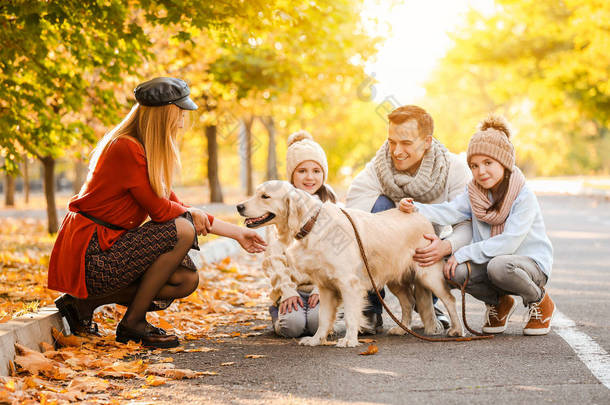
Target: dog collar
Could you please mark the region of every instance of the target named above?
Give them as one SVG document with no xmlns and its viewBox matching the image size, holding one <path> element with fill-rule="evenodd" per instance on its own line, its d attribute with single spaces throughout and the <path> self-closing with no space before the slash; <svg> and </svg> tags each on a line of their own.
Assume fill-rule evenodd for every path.
<svg viewBox="0 0 610 405">
<path fill-rule="evenodd" d="M 295 236 L 295 240 L 300 240 L 307 236 L 311 231 L 313 227 L 316 222 L 321 210 L 321 206 L 314 216 L 313 216 L 309 219 Z"/>
</svg>

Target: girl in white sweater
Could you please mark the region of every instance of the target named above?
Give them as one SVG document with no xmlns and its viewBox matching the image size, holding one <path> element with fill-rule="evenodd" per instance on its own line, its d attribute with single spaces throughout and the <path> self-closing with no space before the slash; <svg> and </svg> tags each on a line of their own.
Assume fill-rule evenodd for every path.
<svg viewBox="0 0 610 405">
<path fill-rule="evenodd" d="M 296 337 L 315 334 L 318 326 L 318 310 L 319 294 L 317 289 L 306 276 L 292 268 L 286 260 L 285 251 L 288 246 L 283 246 L 279 241 L 276 234 L 267 239 L 271 241 L 266 251 L 263 263 L 263 270 L 270 280 L 272 289 L 270 294 L 273 304 L 269 308 L 274 329 L 277 334 L 284 337 Z M 327 159 L 324 151 L 319 144 L 315 142 L 310 134 L 304 131 L 300 131 L 291 135 L 288 139 L 288 147 L 286 156 L 287 178 L 294 186 L 315 196 L 323 202 L 330 201 L 336 203 L 336 197 L 332 189 L 325 182 L 327 178 L 328 168 Z"/>
<path fill-rule="evenodd" d="M 501 333 L 505 331 L 507 323 L 517 304 L 512 295 L 521 296 L 524 305 L 529 307 L 529 319 L 523 330 L 524 335 L 543 335 L 549 332 L 555 305 L 544 288 L 551 273 L 552 263 L 552 246 L 546 234 L 542 214 L 536 197 L 526 184 L 524 176 L 515 165 L 515 151 L 509 139 L 510 134 L 507 123 L 502 117 L 492 116 L 481 123 L 480 131 L 474 134 L 468 146 L 467 159 L 473 176 L 464 193 L 452 201 L 440 204 L 418 204 L 409 199 L 402 199 L 398 208 L 407 213 L 417 210 L 435 224 L 449 225 L 472 218 L 473 242 L 455 251 L 446 263 L 444 269 L 445 277 L 461 284 L 465 281 L 467 273 L 466 262 L 471 262 L 472 273 L 465 291 L 486 303 L 487 309 L 483 331 L 487 333 Z"/>
</svg>

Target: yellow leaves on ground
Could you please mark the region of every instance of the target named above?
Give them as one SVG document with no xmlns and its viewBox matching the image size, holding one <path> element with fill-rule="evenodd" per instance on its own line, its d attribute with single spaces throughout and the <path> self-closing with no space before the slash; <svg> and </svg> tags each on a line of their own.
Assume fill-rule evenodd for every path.
<svg viewBox="0 0 610 405">
<path fill-rule="evenodd" d="M 249 355 L 245 355 L 245 358 L 253 359 L 257 359 L 266 357 L 265 355 L 251 354 L 247 354 Z"/>
<path fill-rule="evenodd" d="M 97 401 L 105 403 L 116 397 L 132 400 L 145 397 L 146 392 L 139 389 L 133 389 L 133 381 L 140 384 L 142 388 L 164 385 L 172 381 L 214 375 L 218 373 L 214 371 L 198 371 L 176 368 L 171 357 L 158 357 L 158 351 L 151 352 L 138 345 L 125 345 L 106 338 L 91 337 L 79 339 L 78 344 L 66 345 L 55 350 L 51 345 L 41 344 L 45 351 L 40 353 L 18 344 L 15 345 L 17 355 L 15 360 L 17 375 L 10 377 L 0 377 L 0 402 L 15 403 L 28 402 L 64 402 Z M 55 330 L 54 334 L 58 342 L 70 340 Z M 186 349 L 202 352 L 218 349 L 204 348 Z M 114 356 L 107 356 L 110 352 L 118 353 L 122 357 Z"/>
<path fill-rule="evenodd" d="M 20 316 L 29 312 L 34 312 L 41 306 L 50 304 L 60 294 L 46 288 L 46 282 L 48 262 L 54 239 L 47 234 L 44 221 L 35 219 L 0 218 L 0 322 L 6 322 L 16 316 Z"/>
<path fill-rule="evenodd" d="M 37 352 L 19 344 L 15 344 L 16 355 L 15 360 L 16 365 L 21 369 L 33 375 L 40 375 L 45 376 L 51 379 L 64 380 L 70 377 L 73 373 L 69 368 L 64 367 L 58 362 L 45 357 L 42 353 Z"/>
<path fill-rule="evenodd" d="M 367 348 L 367 350 L 358 354 L 362 355 L 373 355 L 377 353 L 378 353 L 378 347 L 374 344 L 370 344 Z"/>
</svg>

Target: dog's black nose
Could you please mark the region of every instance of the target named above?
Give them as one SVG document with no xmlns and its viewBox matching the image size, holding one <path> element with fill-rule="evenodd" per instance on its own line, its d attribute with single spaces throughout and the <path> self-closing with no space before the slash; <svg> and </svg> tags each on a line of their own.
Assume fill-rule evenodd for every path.
<svg viewBox="0 0 610 405">
<path fill-rule="evenodd" d="M 244 209 L 245 211 L 245 206 L 242 204 L 238 204 L 236 207 L 238 212 L 243 215 Z"/>
</svg>

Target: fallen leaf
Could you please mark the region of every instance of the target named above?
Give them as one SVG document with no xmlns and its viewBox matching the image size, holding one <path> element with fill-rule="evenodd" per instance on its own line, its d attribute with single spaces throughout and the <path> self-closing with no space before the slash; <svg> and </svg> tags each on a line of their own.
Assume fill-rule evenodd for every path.
<svg viewBox="0 0 610 405">
<path fill-rule="evenodd" d="M 195 378 L 200 375 L 199 373 L 189 369 L 176 369 L 174 365 L 165 363 L 156 364 L 150 365 L 146 371 L 146 375 L 155 375 L 168 378 L 177 380 L 180 379 L 191 378 Z"/>
<path fill-rule="evenodd" d="M 167 379 L 165 378 L 153 375 L 148 375 L 146 378 L 146 385 L 149 386 L 157 386 L 164 385 L 167 381 Z"/>
<path fill-rule="evenodd" d="M 55 350 L 54 346 L 46 342 L 41 342 L 40 345 L 41 350 L 44 354 L 44 352 L 53 351 Z"/>
<path fill-rule="evenodd" d="M 33 375 L 44 374 L 42 375 L 52 376 L 59 367 L 59 363 L 50 359 L 46 358 L 43 354 L 16 343 L 15 344 L 16 355 L 15 358 L 15 363 L 24 370 Z"/>
<path fill-rule="evenodd" d="M 235 362 L 225 362 L 220 364 L 222 366 L 228 366 L 236 364 Z"/>
<path fill-rule="evenodd" d="M 361 343 L 368 344 L 376 342 L 376 340 L 375 339 L 363 338 L 357 340 Z"/>
<path fill-rule="evenodd" d="M 220 349 L 205 347 L 197 347 L 199 348 L 186 349 L 185 352 L 208 352 L 217 351 Z"/>
<path fill-rule="evenodd" d="M 11 379 L 4 384 L 4 388 L 11 392 L 15 392 L 16 389 L 15 380 Z"/>
<path fill-rule="evenodd" d="M 110 382 L 106 380 L 94 377 L 87 376 L 85 377 L 77 377 L 71 381 L 67 388 L 70 391 L 76 391 L 86 393 L 98 392 L 106 390 L 109 386 Z"/>
<path fill-rule="evenodd" d="M 264 330 L 268 328 L 268 326 L 264 324 L 265 325 L 261 325 L 255 326 L 250 328 L 250 330 L 255 331 Z"/>
<path fill-rule="evenodd" d="M 165 357 L 158 360 L 160 361 L 158 362 L 163 363 L 171 363 L 175 360 L 171 357 Z"/>
<path fill-rule="evenodd" d="M 373 355 L 377 353 L 378 353 L 378 348 L 376 345 L 372 344 L 370 344 L 367 349 L 367 350 L 358 354 L 363 355 Z"/>
<path fill-rule="evenodd" d="M 140 398 L 143 394 L 142 390 L 138 389 L 133 390 L 125 391 L 124 391 L 120 394 L 122 398 L 130 400 L 136 399 Z"/>
<path fill-rule="evenodd" d="M 58 345 L 61 347 L 80 347 L 84 343 L 84 339 L 74 335 L 66 336 L 53 327 L 51 332 Z"/>
<path fill-rule="evenodd" d="M 245 354 L 245 358 L 249 358 L 254 359 L 262 358 L 266 357 L 266 355 L 250 354 L 246 355 Z"/>
</svg>

